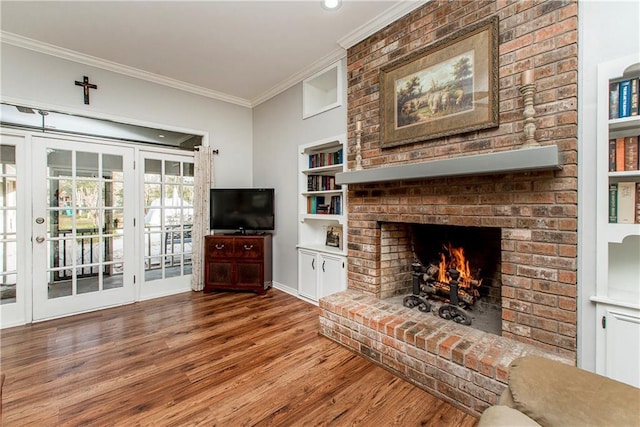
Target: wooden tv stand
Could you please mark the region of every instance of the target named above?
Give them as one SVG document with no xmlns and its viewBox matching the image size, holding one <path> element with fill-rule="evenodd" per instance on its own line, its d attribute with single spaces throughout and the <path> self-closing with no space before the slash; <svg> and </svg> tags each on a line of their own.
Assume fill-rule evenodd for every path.
<svg viewBox="0 0 640 427">
<path fill-rule="evenodd" d="M 205 276 L 204 292 L 209 292 L 217 290 L 230 290 L 253 291 L 263 295 L 272 285 L 272 237 L 270 233 L 260 235 L 213 235 L 205 236 L 204 264 Z"/>
</svg>

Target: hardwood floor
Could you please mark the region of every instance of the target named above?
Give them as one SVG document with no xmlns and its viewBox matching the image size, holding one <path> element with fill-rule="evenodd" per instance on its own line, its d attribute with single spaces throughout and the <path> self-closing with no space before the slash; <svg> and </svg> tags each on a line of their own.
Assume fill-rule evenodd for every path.
<svg viewBox="0 0 640 427">
<path fill-rule="evenodd" d="M 70 426 L 105 425 L 182 426 L 186 425 L 229 426 L 259 425 L 264 426 L 350 425 L 371 426 L 474 426 L 478 420 L 429 394 L 318 334 L 318 308 L 273 288 L 264 296 L 247 293 L 186 293 L 111 309 L 1 331 L 1 370 L 6 376 L 3 393 L 3 418 L 5 426 Z"/>
</svg>

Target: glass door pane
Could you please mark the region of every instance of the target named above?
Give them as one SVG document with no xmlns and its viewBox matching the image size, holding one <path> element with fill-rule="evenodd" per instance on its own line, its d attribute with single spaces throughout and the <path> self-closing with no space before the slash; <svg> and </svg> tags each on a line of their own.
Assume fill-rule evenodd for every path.
<svg viewBox="0 0 640 427">
<path fill-rule="evenodd" d="M 11 145 L 0 145 L 0 301 L 1 305 L 16 303 L 17 299 L 16 291 L 17 283 L 17 253 L 17 201 L 18 197 L 17 184 L 16 151 L 16 147 Z"/>
<path fill-rule="evenodd" d="M 157 289 L 164 287 L 167 291 L 171 286 L 166 279 L 177 278 L 191 274 L 192 257 L 191 234 L 193 219 L 194 168 L 193 157 L 153 154 L 145 154 L 144 162 L 143 181 L 145 226 L 143 234 L 144 250 L 144 281 Z M 182 279 L 180 284 L 186 283 Z M 150 294 L 155 292 L 149 289 Z"/>
</svg>

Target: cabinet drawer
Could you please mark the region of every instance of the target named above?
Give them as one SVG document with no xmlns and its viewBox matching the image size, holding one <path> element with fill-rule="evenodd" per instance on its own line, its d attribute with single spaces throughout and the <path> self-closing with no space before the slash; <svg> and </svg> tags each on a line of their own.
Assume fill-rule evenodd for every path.
<svg viewBox="0 0 640 427">
<path fill-rule="evenodd" d="M 219 238 L 210 238 L 206 239 L 206 246 L 205 251 L 207 258 L 211 259 L 220 258 L 228 258 L 234 256 L 234 238 L 217 237 Z"/>
<path fill-rule="evenodd" d="M 263 254 L 263 244 L 262 240 L 256 239 L 237 239 L 235 243 L 235 253 L 236 257 L 245 259 L 249 259 L 262 258 Z"/>
</svg>

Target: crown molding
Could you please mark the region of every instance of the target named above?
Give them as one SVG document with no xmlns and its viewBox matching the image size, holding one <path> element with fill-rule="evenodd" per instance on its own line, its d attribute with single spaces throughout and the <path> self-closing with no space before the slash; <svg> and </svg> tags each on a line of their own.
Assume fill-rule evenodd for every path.
<svg viewBox="0 0 640 427">
<path fill-rule="evenodd" d="M 330 65 L 346 57 L 346 51 L 342 48 L 338 48 L 322 58 L 318 60 L 303 70 L 292 75 L 288 78 L 253 100 L 251 103 L 253 107 L 257 106 L 282 92 L 299 83 Z"/>
<path fill-rule="evenodd" d="M 0 30 L 0 42 L 49 55 L 147 81 L 179 90 L 249 108 L 255 107 L 297 84 L 337 61 L 346 57 L 346 50 L 375 33 L 410 12 L 432 0 L 404 0 L 393 6 L 364 25 L 359 27 L 344 37 L 338 40 L 339 47 L 304 69 L 292 75 L 288 78 L 252 100 L 237 97 L 149 72 L 78 52 Z"/>
<path fill-rule="evenodd" d="M 345 49 L 352 47 L 378 31 L 421 6 L 432 0 L 405 0 L 398 3 L 367 23 L 357 28 L 350 33 L 338 40 L 338 44 Z"/>
<path fill-rule="evenodd" d="M 68 60 L 132 77 L 184 91 L 230 103 L 245 107 L 252 108 L 251 102 L 243 98 L 236 97 L 209 89 L 131 67 L 96 57 L 84 54 L 71 50 L 35 40 L 4 31 L 0 31 L 0 42 L 67 60 Z"/>
</svg>

